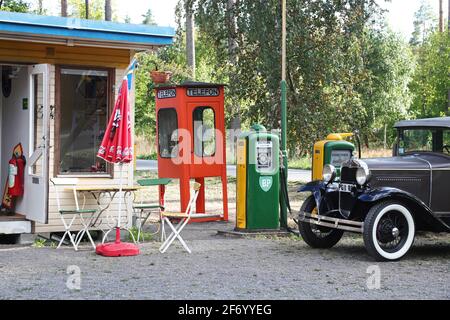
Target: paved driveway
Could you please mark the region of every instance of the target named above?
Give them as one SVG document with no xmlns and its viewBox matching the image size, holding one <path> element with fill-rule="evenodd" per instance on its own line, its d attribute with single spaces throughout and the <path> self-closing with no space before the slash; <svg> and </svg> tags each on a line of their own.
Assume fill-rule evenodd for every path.
<svg viewBox="0 0 450 320">
<path fill-rule="evenodd" d="M 233 229 L 232 223 L 191 224 L 184 234 L 193 252 L 190 256 L 177 244 L 163 255 L 158 252 L 158 243 L 150 242 L 142 245 L 142 254 L 137 257 L 107 259 L 96 255 L 87 246 L 79 253 L 67 248 L 59 250 L 52 248 L 16 248 L 0 247 L 0 299 L 185 299 L 408 299 L 450 299 L 450 235 L 419 237 L 409 255 L 399 262 L 375 263 L 366 253 L 360 237 L 347 237 L 332 250 L 314 250 L 306 246 L 303 241 L 293 238 L 270 239 L 261 237 L 255 239 L 229 238 L 217 235 L 217 230 Z M 67 271 L 70 266 L 81 271 L 81 290 L 71 290 L 66 285 L 69 278 Z M 374 268 L 380 271 L 380 289 L 368 289 L 367 282 Z"/>
<path fill-rule="evenodd" d="M 289 169 L 288 176 L 288 180 L 293 182 L 296 181 L 307 182 L 311 180 L 311 171 L 307 170 Z M 153 160 L 137 160 L 137 171 L 157 171 L 157 161 Z M 227 165 L 227 172 L 228 176 L 232 177 L 236 177 L 236 165 Z"/>
</svg>

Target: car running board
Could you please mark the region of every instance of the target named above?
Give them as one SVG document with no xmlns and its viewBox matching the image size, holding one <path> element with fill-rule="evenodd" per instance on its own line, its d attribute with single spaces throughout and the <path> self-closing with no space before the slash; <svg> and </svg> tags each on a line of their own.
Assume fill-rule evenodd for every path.
<svg viewBox="0 0 450 320">
<path fill-rule="evenodd" d="M 313 215 L 309 213 L 305 212 L 300 212 L 299 221 L 314 224 L 320 226 L 352 232 L 359 233 L 363 233 L 363 222 L 359 222 L 343 219 L 334 218 L 325 216 L 317 215 Z"/>
</svg>

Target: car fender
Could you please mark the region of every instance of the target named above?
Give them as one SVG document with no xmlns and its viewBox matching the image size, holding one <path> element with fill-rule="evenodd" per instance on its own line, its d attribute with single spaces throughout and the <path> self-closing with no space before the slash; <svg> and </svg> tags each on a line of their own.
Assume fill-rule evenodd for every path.
<svg viewBox="0 0 450 320">
<path fill-rule="evenodd" d="M 319 207 L 322 198 L 324 193 L 325 193 L 326 185 L 323 181 L 312 181 L 301 187 L 296 191 L 300 193 L 306 192 L 310 192 L 313 195 L 316 202 L 317 207 Z"/>
<path fill-rule="evenodd" d="M 325 190 L 326 186 L 323 182 L 324 181 L 311 181 L 313 182 L 308 182 L 307 184 L 300 187 L 297 191 L 298 192 L 313 192 L 319 189 Z"/>
<path fill-rule="evenodd" d="M 358 197 L 358 200 L 364 203 L 368 204 L 378 202 L 384 200 L 391 200 L 395 199 L 402 200 L 406 200 L 421 209 L 414 212 L 421 212 L 420 218 L 421 218 L 433 227 L 437 227 L 444 228 L 445 231 L 450 231 L 450 226 L 446 224 L 443 220 L 436 216 L 430 208 L 421 200 L 414 195 L 400 189 L 389 187 L 381 187 L 383 188 L 378 188 L 365 192 Z"/>
</svg>

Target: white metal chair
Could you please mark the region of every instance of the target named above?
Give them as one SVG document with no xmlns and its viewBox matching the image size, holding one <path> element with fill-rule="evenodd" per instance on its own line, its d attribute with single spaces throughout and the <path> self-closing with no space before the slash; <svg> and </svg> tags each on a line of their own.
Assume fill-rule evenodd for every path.
<svg viewBox="0 0 450 320">
<path fill-rule="evenodd" d="M 165 240 L 161 246 L 159 250 L 161 253 L 165 253 L 172 243 L 177 239 L 178 239 L 184 248 L 188 253 L 192 253 L 190 249 L 182 238 L 180 234 L 184 227 L 189 223 L 191 219 L 215 217 L 220 216 L 217 214 L 213 214 L 193 213 L 193 205 L 196 201 L 198 196 L 201 184 L 196 182 L 193 185 L 193 194 L 191 191 L 191 197 L 186 210 L 184 213 L 164 212 L 166 211 L 161 212 L 162 222 L 162 232 Z M 172 232 L 167 238 L 165 235 L 165 224 L 167 224 Z M 171 223 L 171 219 L 175 219 L 180 220 L 176 227 Z"/>
<path fill-rule="evenodd" d="M 96 209 L 85 209 L 83 204 L 81 209 L 79 205 L 77 193 L 74 187 L 78 184 L 78 179 L 74 178 L 54 178 L 50 180 L 55 189 L 57 205 L 61 220 L 65 228 L 65 232 L 58 245 L 57 249 L 60 249 L 67 235 L 76 252 L 84 235 L 86 234 L 95 250 L 95 244 L 89 232 L 89 226 L 82 215 L 89 214 L 92 218 L 97 211 Z M 59 188 L 72 188 L 75 202 L 75 208 L 71 208 L 67 209 L 63 207 L 61 195 L 62 190 Z M 83 229 L 77 233 L 75 237 L 74 236 L 75 232 L 72 232 L 71 229 L 77 217 L 79 216 Z M 64 219 L 69 216 L 73 217 L 66 220 Z"/>
</svg>

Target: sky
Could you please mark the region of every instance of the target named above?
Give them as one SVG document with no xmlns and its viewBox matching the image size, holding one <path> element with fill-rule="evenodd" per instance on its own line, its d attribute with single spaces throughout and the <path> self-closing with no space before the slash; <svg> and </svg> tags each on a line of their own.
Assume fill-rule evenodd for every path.
<svg viewBox="0 0 450 320">
<path fill-rule="evenodd" d="M 149 8 L 151 9 L 158 25 L 176 27 L 175 20 L 175 6 L 179 0 L 115 0 L 115 6 L 121 22 L 128 15 L 131 19 L 132 23 L 142 23 L 142 15 L 146 13 Z M 434 9 L 437 17 L 438 13 L 439 0 L 391 0 L 390 4 L 382 0 L 376 0 L 382 7 L 388 10 L 386 16 L 389 24 L 394 31 L 400 33 L 407 39 L 409 39 L 413 30 L 413 24 L 414 14 L 418 9 L 422 1 L 428 2 Z M 444 0 L 444 15 L 447 16 L 448 11 L 447 9 L 448 1 Z M 54 3 L 55 0 L 44 0 L 44 3 Z M 58 12 L 52 12 L 54 15 Z"/>
<path fill-rule="evenodd" d="M 117 12 L 120 16 L 124 17 L 128 15 L 131 19 L 131 23 L 141 23 L 143 19 L 142 15 L 146 13 L 149 8 L 151 9 L 154 17 L 158 25 L 165 26 L 169 26 L 176 27 L 175 20 L 175 8 L 178 0 L 116 0 L 115 3 Z"/>
<path fill-rule="evenodd" d="M 386 14 L 387 19 L 389 24 L 394 31 L 399 33 L 405 36 L 405 38 L 409 39 L 413 31 L 413 26 L 414 14 L 419 8 L 421 4 L 422 0 L 393 0 L 389 4 L 382 0 L 377 0 L 378 4 L 389 11 Z M 437 16 L 438 16 L 439 12 L 439 0 L 423 0 L 425 2 L 430 4 Z M 444 0 L 444 16 L 447 17 L 448 13 L 448 0 Z"/>
</svg>

